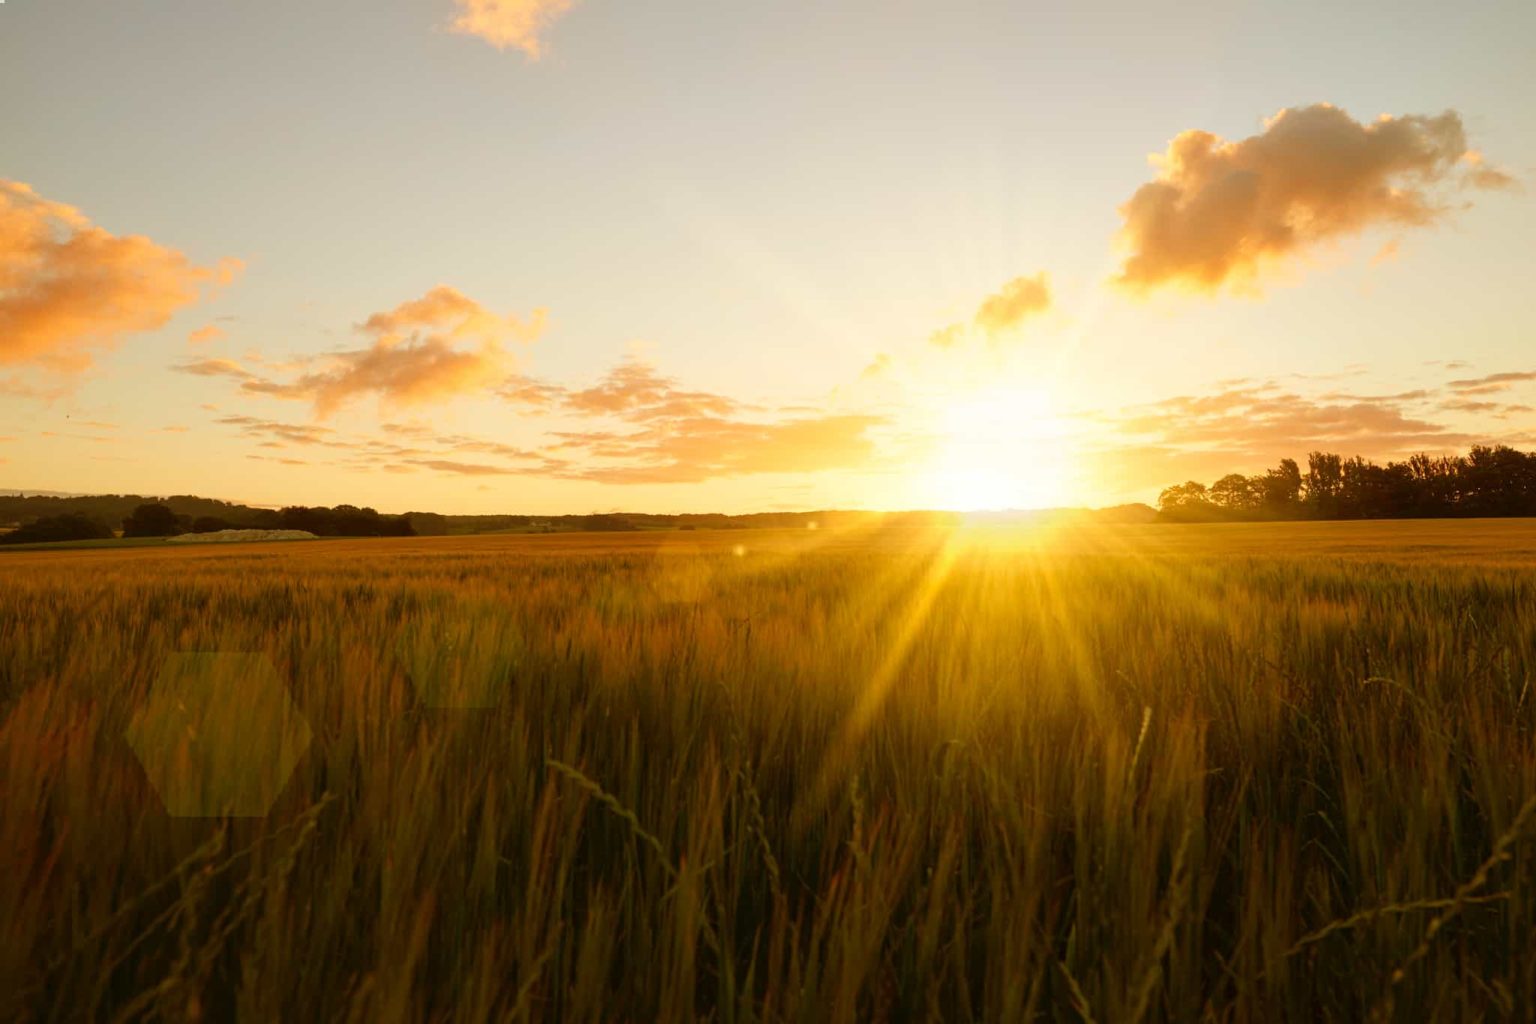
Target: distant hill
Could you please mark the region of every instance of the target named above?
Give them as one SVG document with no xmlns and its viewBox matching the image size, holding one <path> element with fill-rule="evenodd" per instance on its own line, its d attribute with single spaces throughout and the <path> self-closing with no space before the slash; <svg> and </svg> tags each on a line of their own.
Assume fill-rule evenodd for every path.
<svg viewBox="0 0 1536 1024">
<path fill-rule="evenodd" d="M 63 492 L 57 491 L 8 488 L 0 488 L 0 497 L 19 496 L 66 497 L 84 496 L 74 492 Z"/>
</svg>

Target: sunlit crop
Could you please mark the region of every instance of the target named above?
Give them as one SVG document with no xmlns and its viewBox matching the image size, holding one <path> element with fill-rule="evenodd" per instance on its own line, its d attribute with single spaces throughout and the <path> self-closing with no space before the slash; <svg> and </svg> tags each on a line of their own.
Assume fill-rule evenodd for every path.
<svg viewBox="0 0 1536 1024">
<path fill-rule="evenodd" d="M 874 529 L 402 540 L 7 554 L 0 566 L 0 1011 L 4 1019 L 711 1020 L 721 1021 L 1506 1019 L 1530 1012 L 1536 976 L 1536 527 L 1509 523 L 1304 524 L 1003 530 Z M 129 741 L 168 662 L 193 651 L 261 654 L 276 668 L 312 737 L 265 817 L 171 817 Z M 208 741 L 249 760 L 260 719 L 223 710 Z"/>
</svg>

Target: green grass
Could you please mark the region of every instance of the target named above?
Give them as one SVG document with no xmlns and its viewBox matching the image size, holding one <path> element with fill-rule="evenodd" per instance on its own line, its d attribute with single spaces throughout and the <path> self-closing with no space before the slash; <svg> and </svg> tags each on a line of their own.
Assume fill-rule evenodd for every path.
<svg viewBox="0 0 1536 1024">
<path fill-rule="evenodd" d="M 18 553 L 0 572 L 0 1015 L 7 1019 L 954 1021 L 1520 1019 L 1536 996 L 1536 523 L 1509 521 L 1096 528 L 605 534 Z M 265 818 L 171 819 L 126 737 L 173 735 L 151 727 L 154 685 L 174 655 L 211 651 L 261 653 L 273 664 L 314 737 Z M 257 771 L 255 695 L 228 679 L 196 757 L 227 748 Z"/>
</svg>

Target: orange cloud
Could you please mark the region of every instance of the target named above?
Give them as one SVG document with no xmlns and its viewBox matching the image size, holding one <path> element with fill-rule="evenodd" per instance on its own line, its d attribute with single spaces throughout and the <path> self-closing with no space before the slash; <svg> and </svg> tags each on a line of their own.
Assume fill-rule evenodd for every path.
<svg viewBox="0 0 1536 1024">
<path fill-rule="evenodd" d="M 1205 394 L 1180 396 L 1145 405 L 1089 415 L 1098 426 L 1096 439 L 1082 452 L 1088 472 L 1102 481 L 1111 493 L 1130 499 L 1178 480 L 1212 478 L 1232 471 L 1257 472 L 1284 458 L 1304 459 L 1309 451 L 1322 450 L 1374 459 L 1402 459 L 1420 452 L 1439 454 L 1454 452 L 1476 443 L 1515 442 L 1515 438 L 1497 429 L 1482 432 L 1445 423 L 1437 413 L 1481 414 L 1502 421 L 1512 410 L 1479 403 L 1444 402 L 1439 388 L 1376 395 L 1333 392 L 1313 396 L 1289 392 L 1272 382 L 1245 384 Z"/>
<path fill-rule="evenodd" d="M 189 344 L 197 345 L 204 344 L 223 339 L 227 335 L 223 329 L 214 324 L 208 324 L 190 333 L 188 337 Z"/>
<path fill-rule="evenodd" d="M 971 325 L 994 343 L 1030 318 L 1048 311 L 1053 302 L 1048 275 L 1042 271 L 1033 276 L 1022 276 L 1011 281 L 983 301 L 974 316 Z M 967 324 L 956 323 L 934 332 L 929 339 L 934 346 L 947 349 L 957 346 L 966 336 Z"/>
<path fill-rule="evenodd" d="M 18 397 L 50 402 L 63 397 L 71 391 L 69 387 L 40 388 L 25 381 L 18 375 L 13 374 L 0 379 L 0 396 Z"/>
<path fill-rule="evenodd" d="M 1389 395 L 1357 395 L 1335 392 L 1313 397 L 1286 392 L 1271 382 L 1194 396 L 1182 396 L 1100 417 L 1118 439 L 1114 447 L 1148 446 L 1189 457 L 1209 457 L 1210 464 L 1249 462 L 1256 464 L 1321 448 L 1374 457 L 1395 457 L 1423 450 L 1448 451 L 1485 438 L 1452 430 L 1446 425 L 1426 418 L 1421 406 L 1435 398 L 1432 390 L 1418 390 Z"/>
<path fill-rule="evenodd" d="M 538 381 L 525 377 L 514 377 L 506 382 L 497 392 L 499 396 L 510 402 L 538 409 L 546 409 L 563 400 L 567 393 L 563 387 Z"/>
<path fill-rule="evenodd" d="M 198 376 L 225 376 L 243 380 L 257 379 L 255 375 L 234 360 L 222 358 L 210 358 L 195 361 L 174 367 L 177 372 Z"/>
<path fill-rule="evenodd" d="M 408 465 L 431 469 L 438 472 L 466 476 L 518 475 L 524 472 L 514 468 L 441 459 L 408 459 Z"/>
<path fill-rule="evenodd" d="M 550 459 L 544 471 L 561 477 L 622 484 L 697 482 L 713 478 L 764 473 L 806 473 L 866 466 L 876 453 L 869 430 L 886 422 L 881 417 L 863 414 L 762 416 L 734 399 L 717 394 L 683 389 L 642 360 L 630 359 L 617 366 L 592 388 L 567 393 L 562 407 L 579 415 L 620 420 L 638 429 L 557 432 L 555 449 L 571 461 Z"/>
<path fill-rule="evenodd" d="M 562 433 L 559 448 L 592 460 L 559 474 L 567 477 L 611 483 L 688 483 L 714 478 L 765 473 L 809 473 L 866 466 L 875 455 L 875 446 L 867 431 L 886 422 L 880 416 L 849 414 L 761 422 L 713 417 L 692 417 L 656 423 L 632 433 Z"/>
<path fill-rule="evenodd" d="M 1486 189 L 1518 189 L 1520 183 L 1510 174 L 1487 164 L 1481 152 L 1477 150 L 1469 150 L 1462 156 L 1462 161 L 1468 168 L 1466 175 L 1468 182 L 1475 187 Z"/>
<path fill-rule="evenodd" d="M 1003 286 L 1000 291 L 986 299 L 978 310 L 975 319 L 976 325 L 991 335 L 996 335 L 1016 327 L 1030 317 L 1047 311 L 1051 307 L 1052 299 L 1047 275 L 1043 271 L 1033 277 L 1020 277 Z"/>
<path fill-rule="evenodd" d="M 518 49 L 536 61 L 543 53 L 542 34 L 574 5 L 575 0 L 456 0 L 458 14 L 449 27 L 454 32 L 476 36 L 501 50 Z"/>
<path fill-rule="evenodd" d="M 1477 378 L 1451 380 L 1447 386 L 1460 395 L 1489 394 L 1505 391 L 1518 384 L 1536 381 L 1536 371 L 1517 371 L 1496 373 Z"/>
<path fill-rule="evenodd" d="M 1355 235 L 1372 226 L 1417 227 L 1435 222 L 1448 210 L 1441 193 L 1464 187 L 1503 187 L 1508 177 L 1487 167 L 1469 146 L 1458 114 L 1385 116 L 1372 123 L 1357 122 L 1340 108 L 1320 104 L 1283 110 L 1266 121 L 1263 133 L 1232 143 L 1202 130 L 1181 132 L 1153 162 L 1161 171 L 1156 179 L 1140 187 L 1119 210 L 1125 222 L 1120 237 L 1128 253 L 1115 283 L 1139 295 L 1173 285 L 1209 293 L 1225 287 L 1251 291 L 1262 273 L 1328 241 Z"/>
<path fill-rule="evenodd" d="M 242 391 L 311 402 L 322 419 L 357 398 L 371 394 L 388 403 L 406 406 L 424 404 L 491 389 L 507 380 L 515 365 L 507 344 L 513 341 L 532 342 L 542 331 L 546 312 L 538 309 L 528 322 L 495 314 L 451 287 L 440 286 L 421 298 L 372 316 L 357 329 L 374 341 L 368 348 L 337 353 L 308 362 L 317 368 L 286 382 L 262 378 L 227 360 L 209 360 L 179 368 L 189 373 L 222 373 L 242 380 Z"/>
<path fill-rule="evenodd" d="M 0 179 L 0 363 L 41 365 L 60 371 L 79 371 L 91 365 L 90 348 L 111 348 L 125 335 L 163 327 L 176 311 L 198 301 L 200 286 L 228 283 L 242 266 L 238 260 L 227 260 L 212 268 L 194 265 L 185 255 L 142 236 L 116 236 L 93 224 L 75 208 L 42 198 L 29 185 Z"/>
<path fill-rule="evenodd" d="M 528 335 L 534 330 L 507 318 L 491 316 L 456 292 L 443 290 L 371 318 L 360 328 L 378 339 L 373 348 L 332 358 L 342 361 L 289 382 L 266 380 L 232 359 L 203 359 L 176 368 L 183 373 L 234 378 L 245 391 L 313 400 L 319 410 L 367 390 L 397 398 L 431 384 L 433 395 L 455 393 L 468 381 L 478 388 L 494 374 L 498 395 L 518 404 L 532 403 L 549 415 L 602 422 L 596 429 L 553 431 L 541 447 L 522 447 L 499 440 L 459 434 L 436 435 L 425 423 L 383 423 L 383 439 L 347 435 L 322 424 L 293 424 L 242 415 L 220 416 L 216 423 L 236 430 L 262 449 L 302 447 L 326 451 L 340 467 L 418 469 L 459 476 L 532 476 L 622 484 L 696 482 L 714 478 L 765 473 L 804 473 L 869 467 L 878 454 L 871 430 L 887 424 L 885 417 L 853 413 L 828 415 L 805 409 L 762 410 L 717 393 L 686 389 L 641 359 L 625 359 L 591 387 L 576 389 L 506 374 L 503 366 L 482 367 L 466 377 L 457 370 L 439 373 L 434 362 L 425 374 L 417 357 L 380 369 L 396 350 L 462 341 L 498 345 L 508 333 Z M 434 360 L 445 350 L 432 346 Z"/>
<path fill-rule="evenodd" d="M 613 414 L 636 420 L 727 414 L 738 408 L 735 400 L 705 392 L 679 390 L 674 379 L 661 376 L 648 364 L 637 359 L 629 359 L 617 366 L 595 387 L 567 394 L 565 403 L 568 408 L 585 414 Z"/>
</svg>

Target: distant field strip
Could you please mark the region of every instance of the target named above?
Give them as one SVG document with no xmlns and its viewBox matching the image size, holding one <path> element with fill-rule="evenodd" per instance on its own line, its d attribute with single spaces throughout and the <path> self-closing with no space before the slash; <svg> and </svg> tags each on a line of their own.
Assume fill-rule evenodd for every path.
<svg viewBox="0 0 1536 1024">
<path fill-rule="evenodd" d="M 4 1019 L 569 1020 L 1429 1020 L 1522 1018 L 1536 1002 L 1536 520 L 838 529 L 427 538 L 5 551 L 0 556 L 0 1013 Z"/>
</svg>

